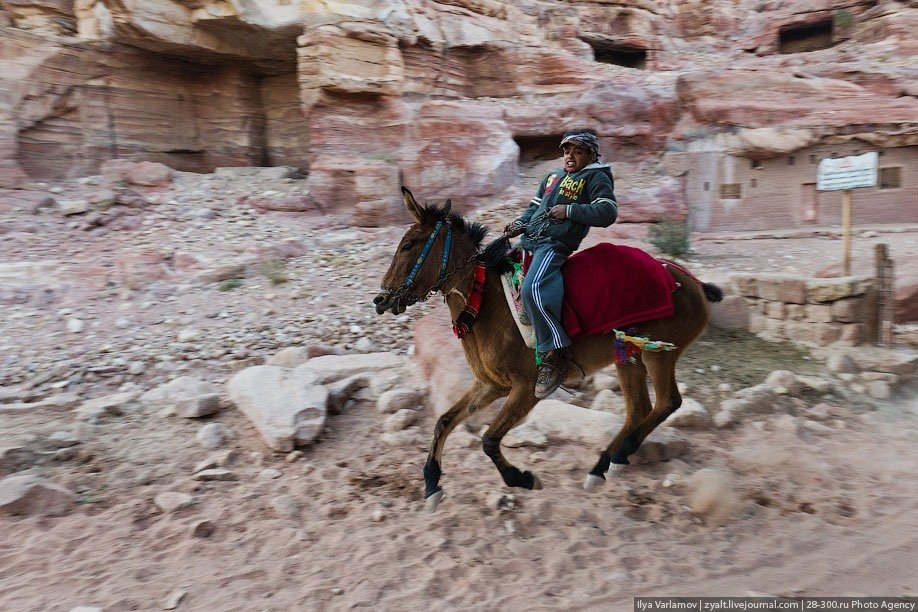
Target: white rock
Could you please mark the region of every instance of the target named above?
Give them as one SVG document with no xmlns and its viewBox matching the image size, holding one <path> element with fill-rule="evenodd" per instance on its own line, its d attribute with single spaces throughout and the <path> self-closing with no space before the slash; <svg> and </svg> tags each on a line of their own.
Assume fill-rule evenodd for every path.
<svg viewBox="0 0 918 612">
<path fill-rule="evenodd" d="M 227 385 L 230 397 L 237 407 L 255 425 L 263 439 L 274 450 L 285 452 L 293 451 L 298 444 L 308 444 L 318 436 L 325 424 L 329 393 L 326 388 L 316 383 L 316 375 L 308 366 L 311 361 L 292 370 L 275 366 L 258 366 L 247 368 L 233 376 Z"/>
<path fill-rule="evenodd" d="M 48 441 L 54 448 L 66 448 L 80 443 L 80 440 L 77 436 L 70 432 L 58 431 L 52 434 L 48 437 Z"/>
<path fill-rule="evenodd" d="M 79 333 L 85 330 L 85 323 L 83 320 L 74 318 L 72 319 L 68 319 L 66 323 L 67 330 L 72 333 Z"/>
<path fill-rule="evenodd" d="M 379 352 L 375 353 L 342 355 L 326 355 L 313 358 L 300 367 L 308 368 L 316 374 L 316 382 L 323 384 L 335 381 L 362 372 L 375 372 L 386 369 L 397 367 L 405 363 L 405 358 L 390 352 Z"/>
<path fill-rule="evenodd" d="M 282 495 L 272 499 L 271 503 L 273 508 L 277 515 L 283 518 L 293 518 L 297 516 L 300 510 L 299 505 L 293 497 L 289 495 Z"/>
<path fill-rule="evenodd" d="M 190 342 L 196 340 L 201 337 L 201 332 L 196 329 L 182 329 L 178 334 L 176 339 L 180 342 Z"/>
<path fill-rule="evenodd" d="M 175 403 L 175 411 L 178 416 L 186 418 L 197 418 L 210 415 L 219 411 L 220 407 L 220 396 L 216 393 L 211 393 L 188 397 L 178 398 Z"/>
<path fill-rule="evenodd" d="M 0 514 L 46 515 L 55 516 L 66 514 L 75 506 L 77 498 L 75 494 L 63 487 L 33 475 L 27 474 L 10 476 L 0 481 Z"/>
<path fill-rule="evenodd" d="M 418 427 L 412 427 L 401 431 L 393 432 L 387 432 L 381 435 L 381 440 L 386 444 L 392 446 L 400 446 L 416 444 L 422 444 L 427 442 L 427 437 L 423 435 Z"/>
<path fill-rule="evenodd" d="M 106 415 L 121 415 L 125 406 L 129 404 L 138 398 L 140 392 L 134 391 L 128 391 L 89 400 L 85 402 L 75 410 L 76 415 L 78 419 L 93 422 Z"/>
<path fill-rule="evenodd" d="M 380 522 L 384 521 L 386 516 L 384 511 L 380 509 L 375 509 L 372 514 L 372 518 L 373 522 Z"/>
<path fill-rule="evenodd" d="M 406 408 L 397 411 L 386 418 L 383 424 L 383 430 L 387 432 L 392 432 L 401 431 L 409 427 L 418 419 L 419 413 L 415 410 Z"/>
<path fill-rule="evenodd" d="M 616 410 L 615 401 L 615 392 L 608 388 L 604 388 L 597 393 L 591 405 L 591 409 L 594 410 L 606 412 L 613 412 Z"/>
<path fill-rule="evenodd" d="M 189 506 L 193 503 L 194 499 L 191 495 L 180 492 L 169 491 L 158 494 L 154 499 L 154 503 L 163 513 L 168 514 L 176 511 L 182 508 Z"/>
<path fill-rule="evenodd" d="M 171 593 L 168 597 L 164 605 L 164 610 L 173 610 L 177 608 L 184 597 L 188 592 L 184 590 L 176 590 Z"/>
<path fill-rule="evenodd" d="M 598 391 L 609 390 L 615 391 L 620 389 L 620 385 L 617 376 L 601 371 L 594 374 L 592 382 L 594 389 Z"/>
<path fill-rule="evenodd" d="M 866 388 L 869 395 L 874 398 L 881 399 L 889 399 L 892 394 L 892 389 L 889 383 L 884 380 L 875 380 L 868 383 Z"/>
<path fill-rule="evenodd" d="M 183 398 L 196 397 L 215 393 L 217 389 L 211 384 L 189 376 L 182 376 L 146 392 L 139 398 L 142 402 L 152 407 L 159 408 L 174 406 L 177 401 Z"/>
<path fill-rule="evenodd" d="M 266 480 L 273 480 L 282 477 L 282 472 L 274 468 L 266 468 L 261 471 L 258 475 L 259 479 Z"/>
<path fill-rule="evenodd" d="M 683 398 L 682 405 L 672 414 L 666 419 L 665 424 L 673 427 L 686 428 L 703 428 L 709 426 L 711 422 L 711 418 L 707 410 L 696 400 L 689 398 Z"/>
<path fill-rule="evenodd" d="M 128 370 L 129 374 L 134 375 L 138 375 L 143 374 L 146 370 L 146 364 L 141 361 L 133 361 L 129 363 Z"/>
<path fill-rule="evenodd" d="M 288 368 L 294 368 L 303 364 L 309 360 L 308 349 L 305 347 L 288 347 L 269 357 L 266 361 L 266 365 L 271 365 Z"/>
<path fill-rule="evenodd" d="M 233 437 L 231 430 L 221 423 L 208 423 L 199 429 L 196 435 L 197 441 L 205 448 L 213 450 L 218 448 Z"/>
<path fill-rule="evenodd" d="M 797 379 L 795 373 L 785 370 L 777 370 L 770 373 L 766 379 L 765 384 L 776 390 L 783 388 L 786 392 L 792 396 L 798 395 L 801 389 L 802 385 Z"/>
<path fill-rule="evenodd" d="M 404 409 L 410 409 L 415 410 L 419 408 L 420 400 L 418 392 L 414 389 L 402 387 L 383 392 L 379 397 L 377 401 L 377 409 L 380 413 L 387 414 L 392 414 Z"/>
<path fill-rule="evenodd" d="M 530 413 L 525 422 L 549 438 L 557 438 L 572 442 L 579 442 L 594 446 L 607 446 L 620 428 L 623 421 L 622 416 L 572 405 L 558 400 L 547 399 L 538 403 Z"/>
</svg>

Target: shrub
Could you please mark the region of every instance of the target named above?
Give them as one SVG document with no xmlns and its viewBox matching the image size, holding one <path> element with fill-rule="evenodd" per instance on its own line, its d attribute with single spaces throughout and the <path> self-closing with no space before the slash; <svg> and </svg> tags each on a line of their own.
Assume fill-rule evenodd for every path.
<svg viewBox="0 0 918 612">
<path fill-rule="evenodd" d="M 242 280 L 238 278 L 232 278 L 221 281 L 219 285 L 219 291 L 224 292 L 232 290 L 238 288 L 242 286 Z"/>
<path fill-rule="evenodd" d="M 687 219 L 678 220 L 674 219 L 661 219 L 649 228 L 649 242 L 664 254 L 676 257 L 682 257 L 690 251 L 690 239 L 691 229 Z"/>
<path fill-rule="evenodd" d="M 263 262 L 261 268 L 262 273 L 268 278 L 272 285 L 277 285 L 285 283 L 289 280 L 287 269 L 286 261 L 282 259 L 270 259 L 270 260 Z"/>
</svg>

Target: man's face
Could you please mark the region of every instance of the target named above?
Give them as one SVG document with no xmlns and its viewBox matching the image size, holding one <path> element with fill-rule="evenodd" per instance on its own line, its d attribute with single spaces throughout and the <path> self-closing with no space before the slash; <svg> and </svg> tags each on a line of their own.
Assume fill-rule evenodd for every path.
<svg viewBox="0 0 918 612">
<path fill-rule="evenodd" d="M 568 143 L 562 146 L 565 172 L 576 172 L 580 170 L 590 163 L 591 154 L 589 150 L 579 146 Z"/>
</svg>

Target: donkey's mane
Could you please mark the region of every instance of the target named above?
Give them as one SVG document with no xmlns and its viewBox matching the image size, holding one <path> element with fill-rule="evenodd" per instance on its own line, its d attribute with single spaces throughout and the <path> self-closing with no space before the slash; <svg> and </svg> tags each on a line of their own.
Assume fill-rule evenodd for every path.
<svg viewBox="0 0 918 612">
<path fill-rule="evenodd" d="M 455 231 L 466 234 L 477 250 L 481 250 L 481 244 L 485 236 L 489 232 L 488 228 L 477 222 L 473 222 L 469 221 L 456 212 L 451 212 L 445 215 L 442 208 L 432 204 L 425 205 L 424 213 L 435 221 L 444 221 L 449 222 Z"/>
<path fill-rule="evenodd" d="M 424 209 L 424 215 L 433 220 L 449 222 L 454 230 L 466 234 L 479 253 L 477 259 L 485 263 L 488 270 L 503 273 L 509 272 L 512 268 L 512 263 L 507 256 L 509 249 L 509 239 L 502 237 L 498 238 L 483 247 L 483 241 L 490 229 L 480 223 L 469 221 L 456 212 L 444 213 L 444 209 L 433 204 L 427 204 Z"/>
</svg>

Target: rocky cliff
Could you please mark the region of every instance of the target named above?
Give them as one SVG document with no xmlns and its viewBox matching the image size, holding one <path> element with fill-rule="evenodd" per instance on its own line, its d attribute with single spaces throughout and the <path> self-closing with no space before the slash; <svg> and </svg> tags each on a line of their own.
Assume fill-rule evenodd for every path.
<svg viewBox="0 0 918 612">
<path fill-rule="evenodd" d="M 29 179 L 63 179 L 97 173 L 103 161 L 116 158 L 163 162 L 179 170 L 202 171 L 233 165 L 291 165 L 307 171 L 310 194 L 324 210 L 374 210 L 382 219 L 399 217 L 398 181 L 402 180 L 427 197 L 498 195 L 513 184 L 520 164 L 554 155 L 558 134 L 571 125 L 591 125 L 599 131 L 608 158 L 652 168 L 665 151 L 715 146 L 736 154 L 765 158 L 820 142 L 858 138 L 880 147 L 918 145 L 918 3 L 857 0 L 594 0 L 590 1 L 414 0 L 0 0 L 0 186 L 17 186 Z"/>
</svg>

